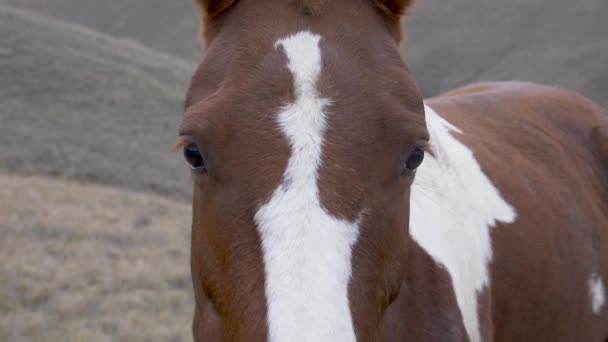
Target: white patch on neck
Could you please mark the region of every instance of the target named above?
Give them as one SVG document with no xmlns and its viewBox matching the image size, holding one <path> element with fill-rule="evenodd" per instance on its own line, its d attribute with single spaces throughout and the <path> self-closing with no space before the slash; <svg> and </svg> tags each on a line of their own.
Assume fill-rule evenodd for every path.
<svg viewBox="0 0 608 342">
<path fill-rule="evenodd" d="M 436 262 L 441 264 L 446 268 L 452 279 L 457 302 L 463 317 L 465 327 L 471 342 L 481 341 L 478 312 L 478 296 L 489 283 L 487 266 L 492 258 L 492 250 L 490 230 L 497 222 L 511 223 L 515 221 L 516 214 L 513 208 L 503 200 L 496 188 L 483 172 L 471 150 L 452 136 L 451 132 L 463 133 L 440 116 L 431 108 L 425 105 L 427 127 L 430 134 L 430 142 L 436 157 L 428 156 L 418 170 L 411 192 L 410 234 L 430 255 Z"/>
<path fill-rule="evenodd" d="M 320 36 L 305 31 L 276 42 L 275 47 L 281 47 L 289 59 L 288 68 L 292 72 L 296 101 L 284 107 L 278 115 L 277 120 L 291 147 L 291 154 L 282 182 L 274 192 L 270 200 L 259 209 L 254 217 L 261 237 L 265 271 L 265 291 L 267 303 L 269 342 L 356 341 L 348 298 L 348 286 L 351 275 L 351 260 L 352 248 L 358 237 L 360 225 L 356 222 L 347 222 L 334 217 L 321 206 L 317 181 L 319 168 L 322 160 L 323 137 L 326 130 L 326 116 L 324 109 L 328 101 L 318 95 L 316 85 L 321 69 Z"/>
<path fill-rule="evenodd" d="M 590 277 L 588 282 L 589 286 L 589 294 L 591 301 L 591 307 L 594 314 L 599 315 L 603 306 L 605 302 L 604 284 L 601 278 L 598 274 L 594 273 Z"/>
</svg>

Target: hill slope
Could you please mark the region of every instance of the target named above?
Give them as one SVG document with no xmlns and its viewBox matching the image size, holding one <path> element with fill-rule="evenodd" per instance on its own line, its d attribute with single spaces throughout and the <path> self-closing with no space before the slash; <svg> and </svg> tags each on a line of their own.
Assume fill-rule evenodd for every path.
<svg viewBox="0 0 608 342">
<path fill-rule="evenodd" d="M 574 89 L 608 107 L 608 37 L 608 21 L 604 20 L 608 13 L 608 2 L 604 0 L 539 0 L 517 1 L 456 0 L 452 1 L 432 0 L 418 1 L 418 7 L 406 25 L 409 39 L 405 48 L 406 58 L 425 94 L 432 95 L 470 82 L 515 79 L 545 83 Z"/>
<path fill-rule="evenodd" d="M 191 71 L 189 65 L 173 57 L 164 56 L 136 44 L 116 40 L 100 34 L 5 6 L 0 6 L 0 31 L 3 37 L 0 54 L 0 169 L 27 174 L 51 175 L 109 184 L 141 190 L 150 189 L 184 199 L 189 194 L 188 172 L 180 157 L 171 153 L 170 148 L 176 137 L 185 88 Z"/>
<path fill-rule="evenodd" d="M 112 36 L 137 40 L 152 48 L 194 60 L 199 58 L 202 51 L 198 37 L 199 27 L 198 16 L 192 0 L 131 0 L 127 1 L 113 0 L 0 0 L 1 3 L 32 10 L 55 18 L 85 26 Z"/>
<path fill-rule="evenodd" d="M 413 71 L 425 95 L 429 96 L 473 81 L 517 79 L 553 84 L 577 90 L 608 106 L 608 69 L 604 66 L 608 58 L 608 20 L 608 0 L 530 0 L 526 1 L 516 0 L 493 1 L 483 0 L 418 0 L 416 9 L 405 25 L 409 39 L 405 50 L 408 63 Z M 0 0 L 85 25 L 114 35 L 136 39 L 150 46 L 193 60 L 199 58 L 198 31 L 198 19 L 190 0 L 132 0 L 128 1 L 108 0 Z"/>
</svg>

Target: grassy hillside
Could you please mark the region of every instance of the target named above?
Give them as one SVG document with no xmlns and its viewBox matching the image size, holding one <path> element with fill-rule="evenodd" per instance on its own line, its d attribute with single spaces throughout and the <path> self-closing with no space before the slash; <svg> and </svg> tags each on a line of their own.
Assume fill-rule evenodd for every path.
<svg viewBox="0 0 608 342">
<path fill-rule="evenodd" d="M 0 48 L 0 116 L 5 123 L 0 128 L 0 168 L 31 174 L 57 175 L 140 189 L 150 189 L 184 198 L 188 196 L 187 175 L 178 157 L 170 154 L 168 148 L 174 139 L 182 99 L 191 68 L 190 64 L 159 54 L 130 41 L 119 40 L 79 27 L 62 23 L 0 5 L 0 30 L 7 38 Z M 425 95 L 430 96 L 466 83 L 486 80 L 521 79 L 557 85 L 577 90 L 608 107 L 608 40 L 604 37 L 608 29 L 608 2 L 601 0 L 543 0 L 490 2 L 483 0 L 421 0 L 407 23 L 408 40 L 405 48 L 407 60 Z M 198 50 L 198 19 L 189 0 L 172 1 L 154 0 L 106 1 L 84 0 L 0 0 L 12 4 L 83 24 L 112 34 L 131 38 L 194 60 Z M 19 146 L 34 146 L 26 153 Z"/>
<path fill-rule="evenodd" d="M 0 229 L 2 236 L 0 245 L 0 341 L 46 342 L 51 341 L 79 342 L 132 341 L 191 341 L 191 320 L 194 305 L 188 264 L 189 250 L 189 207 L 156 197 L 128 191 L 55 180 L 44 177 L 24 177 L 0 173 Z"/>
<path fill-rule="evenodd" d="M 152 48 L 194 60 L 200 58 L 201 50 L 198 35 L 199 26 L 198 17 L 192 0 L 106 0 L 102 1 L 96 0 L 0 0 L 1 3 L 17 6 L 48 15 L 55 18 L 85 26 L 112 36 L 137 40 Z"/>
<path fill-rule="evenodd" d="M 474 81 L 518 79 L 553 84 L 577 90 L 608 107 L 608 37 L 608 23 L 605 19 L 608 14 L 608 2 L 604 0 L 583 0 L 579 1 L 559 0 L 496 1 L 476 0 L 420 0 L 414 14 L 407 23 L 408 43 L 405 49 L 408 62 L 425 94 L 430 95 Z"/>
<path fill-rule="evenodd" d="M 181 198 L 188 197 L 188 172 L 179 155 L 171 153 L 171 145 L 175 142 L 185 89 L 191 70 L 189 65 L 173 57 L 165 56 L 133 43 L 116 40 L 91 31 L 0 5 L 0 30 L 3 40 L 0 51 L 0 169 L 26 174 L 49 175 L 114 185 L 141 190 L 151 190 Z"/>
<path fill-rule="evenodd" d="M 484 80 L 519 79 L 553 84 L 577 90 L 608 106 L 608 69 L 605 65 L 608 58 L 608 20 L 608 1 L 602 0 L 507 0 L 499 1 L 477 0 L 418 0 L 416 9 L 406 25 L 409 39 L 405 50 L 407 59 L 425 95 L 430 96 L 466 83 Z M 193 60 L 199 57 L 198 34 L 198 19 L 190 0 L 131 0 L 127 1 L 109 0 L 104 1 L 84 0 L 0 0 L 2 2 L 29 8 L 115 35 L 135 39 L 155 48 Z"/>
</svg>

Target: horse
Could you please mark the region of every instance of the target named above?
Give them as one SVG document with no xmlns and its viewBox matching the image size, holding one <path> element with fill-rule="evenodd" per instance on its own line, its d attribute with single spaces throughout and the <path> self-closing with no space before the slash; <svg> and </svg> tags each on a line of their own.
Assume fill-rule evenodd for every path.
<svg viewBox="0 0 608 342">
<path fill-rule="evenodd" d="M 608 312 L 605 289 L 608 278 L 608 115 L 605 109 L 577 93 L 548 86 L 515 81 L 473 84 L 424 100 L 399 52 L 403 38 L 402 21 L 410 9 L 412 0 L 197 0 L 206 54 L 192 76 L 177 139 L 193 177 L 191 259 L 195 307 L 192 328 L 195 341 L 473 341 L 608 341 Z"/>
</svg>

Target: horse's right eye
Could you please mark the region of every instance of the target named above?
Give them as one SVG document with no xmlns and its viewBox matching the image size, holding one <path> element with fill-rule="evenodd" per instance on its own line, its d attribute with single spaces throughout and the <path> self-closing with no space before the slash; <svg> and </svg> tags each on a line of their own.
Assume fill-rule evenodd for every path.
<svg viewBox="0 0 608 342">
<path fill-rule="evenodd" d="M 206 161 L 203 155 L 199 149 L 197 145 L 191 143 L 185 146 L 183 150 L 184 157 L 192 169 L 196 171 L 202 171 L 206 172 L 207 170 L 206 165 Z"/>
<path fill-rule="evenodd" d="M 403 162 L 401 171 L 402 175 L 413 174 L 422 163 L 424 159 L 424 150 L 420 148 L 416 148 L 415 150 L 411 152 Z"/>
</svg>

